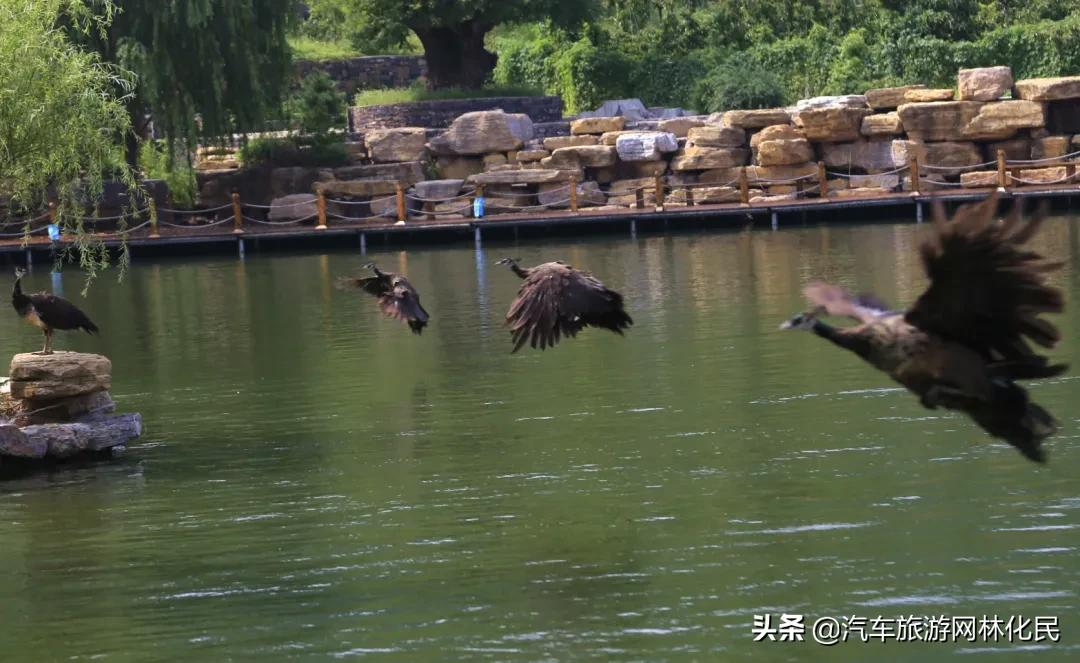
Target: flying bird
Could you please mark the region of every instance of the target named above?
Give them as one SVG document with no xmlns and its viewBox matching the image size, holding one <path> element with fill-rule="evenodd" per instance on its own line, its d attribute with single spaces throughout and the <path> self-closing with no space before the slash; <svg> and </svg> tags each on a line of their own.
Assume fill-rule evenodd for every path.
<svg viewBox="0 0 1080 663">
<path fill-rule="evenodd" d="M 921 258 L 931 284 L 906 312 L 889 311 L 878 299 L 867 295 L 852 295 L 841 288 L 823 283 L 811 283 L 803 292 L 816 307 L 785 322 L 780 328 L 808 330 L 856 354 L 919 396 L 926 408 L 942 407 L 965 412 L 990 435 L 1006 440 L 1032 461 L 1046 462 L 1042 441 L 1056 431 L 1057 423 L 1048 412 L 1034 402 L 1016 380 L 1056 377 L 1066 370 L 1066 364 L 1051 364 L 1028 343 L 1051 349 L 1060 338 L 1057 328 L 1039 315 L 1063 312 L 1064 302 L 1061 291 L 1046 284 L 1044 275 L 1062 266 L 1023 246 L 1035 235 L 1045 215 L 1041 213 L 1023 223 L 1018 205 L 1004 221 L 996 221 L 997 194 L 980 203 L 961 207 L 949 221 L 939 200 L 934 202 L 934 234 L 921 244 Z M 845 328 L 833 328 L 817 319 L 822 314 L 851 317 L 861 324 Z"/>
<path fill-rule="evenodd" d="M 97 333 L 99 329 L 88 317 L 87 315 L 67 300 L 48 293 L 24 294 L 21 288 L 21 280 L 27 272 L 21 268 L 16 268 L 12 297 L 12 304 L 17 313 L 28 323 L 42 330 L 45 338 L 43 350 L 39 354 L 52 354 L 51 343 L 53 332 L 57 329 L 63 330 L 82 329 L 91 334 Z"/>
<path fill-rule="evenodd" d="M 506 316 L 514 346 L 512 352 L 517 352 L 528 342 L 531 346 L 542 350 L 559 342 L 560 336 L 573 337 L 585 326 L 601 327 L 620 335 L 634 322 L 624 310 L 622 295 L 608 288 L 590 273 L 578 270 L 562 262 L 549 262 L 530 268 L 522 268 L 512 258 L 502 258 L 497 264 L 506 265 L 524 281 Z"/>
<path fill-rule="evenodd" d="M 415 334 L 420 335 L 428 322 L 429 316 L 425 309 L 421 306 L 419 293 L 402 274 L 380 271 L 374 263 L 367 263 L 363 268 L 373 270 L 375 276 L 363 278 L 343 278 L 338 282 L 346 286 L 358 288 L 377 298 L 379 307 L 386 316 L 405 322 Z"/>
</svg>

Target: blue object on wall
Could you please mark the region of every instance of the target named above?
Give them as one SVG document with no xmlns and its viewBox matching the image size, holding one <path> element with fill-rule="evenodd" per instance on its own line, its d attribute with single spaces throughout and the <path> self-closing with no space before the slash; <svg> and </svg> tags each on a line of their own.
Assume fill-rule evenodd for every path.
<svg viewBox="0 0 1080 663">
<path fill-rule="evenodd" d="M 484 215 L 484 200 L 483 196 L 479 196 L 473 199 L 473 216 L 476 218 L 482 218 Z"/>
<path fill-rule="evenodd" d="M 59 228 L 57 224 L 48 224 L 48 235 L 50 240 L 55 241 L 61 239 L 61 233 Z"/>
</svg>

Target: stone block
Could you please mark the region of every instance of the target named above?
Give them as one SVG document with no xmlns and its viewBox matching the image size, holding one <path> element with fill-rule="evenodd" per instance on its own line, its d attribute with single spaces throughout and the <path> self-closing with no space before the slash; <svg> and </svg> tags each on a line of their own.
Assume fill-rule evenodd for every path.
<svg viewBox="0 0 1080 663">
<path fill-rule="evenodd" d="M 625 124 L 625 118 L 619 116 L 614 117 L 593 117 L 577 119 L 571 122 L 571 134 L 576 135 L 589 134 L 598 135 L 611 131 L 619 131 L 623 129 Z"/>
<path fill-rule="evenodd" d="M 878 137 L 900 135 L 904 134 L 904 129 L 898 113 L 893 112 L 870 115 L 863 118 L 860 131 L 863 136 L 870 137 Z"/>
<path fill-rule="evenodd" d="M 981 68 L 961 69 L 958 74 L 958 98 L 962 100 L 989 101 L 1000 99 L 1005 93 L 1010 91 L 1014 83 L 1011 68 L 1007 66 L 982 67 Z"/>
<path fill-rule="evenodd" d="M 409 128 L 376 129 L 365 132 L 365 140 L 368 150 L 369 158 L 376 163 L 383 163 L 421 161 L 426 159 L 427 153 L 426 145 L 427 141 L 425 128 L 411 127 Z"/>
<path fill-rule="evenodd" d="M 10 365 L 10 391 L 13 398 L 47 402 L 109 389 L 111 385 L 111 361 L 102 355 L 73 352 L 56 352 L 49 355 L 26 353 L 15 354 Z"/>
<path fill-rule="evenodd" d="M 1035 101 L 1051 101 L 1080 98 L 1080 76 L 1042 78 L 1021 80 L 1015 83 L 1016 96 L 1021 99 Z"/>
</svg>

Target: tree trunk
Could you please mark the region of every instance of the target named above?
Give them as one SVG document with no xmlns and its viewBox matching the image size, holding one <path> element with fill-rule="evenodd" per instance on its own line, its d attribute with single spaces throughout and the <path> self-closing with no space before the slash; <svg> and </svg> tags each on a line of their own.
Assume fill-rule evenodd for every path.
<svg viewBox="0 0 1080 663">
<path fill-rule="evenodd" d="M 434 89 L 453 87 L 472 89 L 483 87 L 496 64 L 497 56 L 484 49 L 484 37 L 494 26 L 472 20 L 451 27 L 413 28 L 424 48 L 427 66 L 429 86 Z"/>
</svg>

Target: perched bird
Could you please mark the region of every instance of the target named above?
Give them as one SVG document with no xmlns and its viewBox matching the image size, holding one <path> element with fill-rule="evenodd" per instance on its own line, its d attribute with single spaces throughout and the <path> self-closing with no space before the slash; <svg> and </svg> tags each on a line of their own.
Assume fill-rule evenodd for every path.
<svg viewBox="0 0 1080 663">
<path fill-rule="evenodd" d="M 364 268 L 373 270 L 375 276 L 363 278 L 344 278 L 339 281 L 342 285 L 358 288 L 376 297 L 381 310 L 387 316 L 407 323 L 412 332 L 420 336 L 430 317 L 420 303 L 420 296 L 416 290 L 403 275 L 380 271 L 374 263 L 367 263 Z"/>
<path fill-rule="evenodd" d="M 781 328 L 808 330 L 861 357 L 919 396 L 926 408 L 942 407 L 963 411 L 991 435 L 1006 440 L 1032 461 L 1045 462 L 1042 441 L 1056 431 L 1058 425 L 1050 414 L 1030 400 L 1027 391 L 1015 381 L 1058 376 L 1068 367 L 1049 363 L 1046 357 L 1035 352 L 1027 341 L 1049 349 L 1059 340 L 1059 331 L 1039 315 L 1063 311 L 1063 293 L 1045 283 L 1044 274 L 1060 267 L 1060 263 L 1047 262 L 1041 255 L 1022 246 L 1037 232 L 1043 217 L 1042 213 L 1023 223 L 1018 205 L 1008 218 L 996 221 L 997 195 L 980 203 L 959 208 L 950 223 L 939 200 L 934 206 L 934 234 L 921 244 L 921 258 L 931 284 L 907 312 L 890 311 L 873 296 L 853 296 L 838 287 L 816 282 L 803 291 L 816 308 L 784 323 Z M 816 319 L 822 313 L 853 318 L 861 324 L 846 328 L 834 328 Z"/>
<path fill-rule="evenodd" d="M 620 335 L 634 322 L 624 310 L 622 295 L 608 288 L 589 273 L 581 271 L 561 262 L 549 262 L 527 269 L 520 267 L 514 259 L 502 258 L 497 264 L 508 265 L 524 282 L 506 317 L 514 345 L 512 352 L 517 352 L 528 341 L 533 348 L 545 349 L 558 343 L 560 336 L 574 337 L 585 326 L 602 327 Z"/>
<path fill-rule="evenodd" d="M 91 334 L 97 333 L 99 329 L 84 313 L 69 301 L 48 293 L 24 294 L 21 288 L 21 281 L 26 272 L 20 268 L 16 268 L 12 297 L 12 304 L 17 313 L 28 323 L 41 329 L 45 337 L 43 350 L 39 354 L 52 354 L 51 343 L 53 331 L 57 329 L 63 330 L 82 329 Z"/>
</svg>

